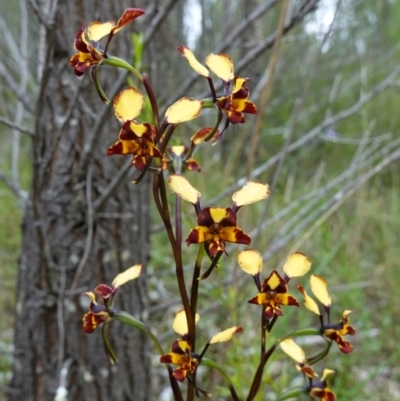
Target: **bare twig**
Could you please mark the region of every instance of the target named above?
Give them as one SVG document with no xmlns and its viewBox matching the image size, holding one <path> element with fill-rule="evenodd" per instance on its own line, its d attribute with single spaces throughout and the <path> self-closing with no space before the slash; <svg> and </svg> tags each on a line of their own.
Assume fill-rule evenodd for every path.
<svg viewBox="0 0 400 401">
<path fill-rule="evenodd" d="M 267 78 L 266 82 L 261 94 L 261 101 L 257 118 L 256 125 L 252 138 L 251 147 L 246 170 L 247 174 L 249 175 L 254 164 L 254 158 L 259 140 L 261 128 L 267 108 L 270 97 L 275 70 L 279 58 L 280 50 L 280 45 L 283 34 L 284 26 L 288 8 L 289 0 L 285 0 L 281 10 L 280 16 L 276 32 L 276 39 L 274 42 L 272 53 L 266 70 Z"/>
<path fill-rule="evenodd" d="M 93 205 L 94 214 L 100 209 L 113 193 L 114 191 L 122 181 L 126 175 L 132 165 L 132 159 L 128 159 L 123 165 L 114 176 L 110 183 L 104 190 L 99 198 L 97 198 Z"/>
<path fill-rule="evenodd" d="M 291 230 L 293 226 L 318 205 L 322 198 L 324 198 L 330 190 L 336 186 L 341 185 L 343 187 L 345 182 L 358 171 L 362 169 L 369 168 L 378 158 L 386 158 L 395 149 L 400 145 L 400 140 L 395 140 L 390 143 L 376 152 L 372 154 L 370 152 L 366 152 L 364 161 L 355 166 L 351 166 L 344 171 L 343 173 L 336 177 L 324 186 L 313 191 L 302 199 L 310 201 L 279 229 L 278 236 Z M 276 221 L 275 216 L 273 219 Z M 311 194 L 314 196 L 309 196 Z"/>
<path fill-rule="evenodd" d="M 260 42 L 255 47 L 242 57 L 242 59 L 235 64 L 235 74 L 238 74 L 251 63 L 255 60 L 268 49 L 272 47 L 277 37 L 277 33 L 275 32 Z M 302 21 L 303 18 L 316 7 L 318 0 L 305 0 L 301 7 L 299 9 L 284 26 L 284 34 L 285 34 Z M 178 89 L 176 93 L 171 96 L 171 102 L 175 101 L 185 94 L 187 89 L 190 85 L 184 83 L 181 88 Z M 199 95 L 199 98 L 204 98 L 210 95 L 208 92 L 204 92 Z M 222 83 L 215 84 L 215 89 L 218 90 L 222 87 Z M 198 74 L 191 83 L 191 85 L 200 78 Z"/>
<path fill-rule="evenodd" d="M 80 161 L 79 170 L 83 175 L 86 170 L 92 154 L 95 148 L 96 139 L 100 133 L 105 122 L 109 112 L 111 112 L 111 103 L 108 105 L 103 107 L 98 114 L 96 122 L 93 128 L 89 134 L 88 134 L 81 153 L 81 157 Z M 120 75 L 110 92 L 113 98 L 116 95 L 122 86 L 126 81 L 127 74 L 124 72 L 120 74 Z"/>
<path fill-rule="evenodd" d="M 77 268 L 73 281 L 69 290 L 70 294 L 74 292 L 78 285 L 80 277 L 85 266 L 91 250 L 93 234 L 94 213 L 93 209 L 92 194 L 91 192 L 92 188 L 92 164 L 90 164 L 87 171 L 86 184 L 86 191 L 87 213 L 87 222 L 88 230 L 84 252 L 82 257 Z"/>
<path fill-rule="evenodd" d="M 331 34 L 333 26 L 341 4 L 341 0 L 339 0 L 335 12 L 333 19 L 321 42 L 316 56 L 313 62 L 305 85 L 301 97 L 298 102 L 295 102 L 293 115 L 289 123 L 289 131 L 280 154 L 281 154 L 275 170 L 270 188 L 270 196 L 266 201 L 264 209 L 261 216 L 261 221 L 264 221 L 268 213 L 272 196 L 275 191 L 283 166 L 283 164 L 288 152 L 289 145 L 294 135 L 301 110 L 305 103 L 311 84 L 314 80 L 316 71 L 321 57 L 323 48 Z M 258 118 L 256 132 L 260 132 L 262 120 Z"/>
<path fill-rule="evenodd" d="M 17 196 L 19 200 L 23 203 L 27 200 L 28 195 L 27 192 L 22 189 L 19 185 L 20 184 L 15 182 L 8 176 L 2 171 L 0 171 L 0 180 Z"/>
<path fill-rule="evenodd" d="M 174 6 L 178 1 L 179 0 L 169 0 L 167 4 L 163 7 L 162 7 L 157 15 L 151 20 L 150 24 L 146 30 L 145 32 L 144 39 L 145 43 L 148 43 L 150 41 L 160 25 L 169 14 L 169 13 Z"/>
<path fill-rule="evenodd" d="M 262 3 L 246 18 L 234 29 L 231 32 L 226 38 L 225 40 L 216 50 L 218 53 L 226 51 L 232 44 L 234 40 L 238 37 L 254 22 L 261 17 L 281 0 L 271 0 L 266 3 Z M 199 79 L 199 74 L 193 73 L 186 80 L 177 91 L 173 98 L 176 100 L 182 96 L 187 93 L 188 89 Z"/>
<path fill-rule="evenodd" d="M 350 107 L 335 115 L 324 119 L 319 125 L 315 127 L 296 141 L 291 144 L 288 148 L 288 152 L 291 152 L 304 145 L 317 136 L 324 130 L 329 127 L 332 126 L 356 113 L 366 104 L 385 89 L 390 86 L 400 72 L 400 63 L 393 70 L 390 74 L 370 91 L 370 92 L 360 99 Z M 234 184 L 228 187 L 217 196 L 211 199 L 207 204 L 215 204 L 228 195 L 231 194 L 247 182 L 247 177 L 242 177 Z M 282 152 L 278 152 L 266 162 L 254 169 L 250 176 L 253 180 L 266 171 L 272 166 L 279 161 Z"/>
<path fill-rule="evenodd" d="M 10 89 L 16 97 L 24 106 L 26 111 L 28 111 L 32 114 L 34 113 L 34 109 L 32 105 L 31 99 L 27 98 L 26 93 L 21 91 L 12 76 L 8 71 L 5 66 L 1 61 L 0 64 L 0 75 L 4 80 L 4 82 Z"/>
<path fill-rule="evenodd" d="M 18 64 L 20 68 L 20 86 L 19 88 L 21 92 L 26 92 L 29 69 L 27 63 L 28 55 L 27 57 L 28 19 L 26 4 L 24 0 L 19 0 L 20 10 L 20 15 L 21 19 L 20 24 L 20 30 L 21 34 L 20 39 L 20 54 L 21 58 Z M 19 166 L 20 144 L 20 131 L 17 129 L 12 129 L 12 147 L 11 170 L 13 181 L 19 184 L 20 179 L 19 176 Z M 16 125 L 20 125 L 24 115 L 24 108 L 22 103 L 19 101 L 16 107 L 15 118 Z"/>
<path fill-rule="evenodd" d="M 300 206 L 303 202 L 310 201 L 280 228 L 278 235 L 288 231 L 313 208 L 336 186 L 341 185 L 359 170 L 369 167 L 378 159 L 385 158 L 396 148 L 400 146 L 400 137 L 384 146 L 379 148 L 374 154 L 374 152 L 380 145 L 376 143 L 363 153 L 363 156 L 358 164 L 349 167 L 341 174 L 337 176 L 325 185 L 305 194 L 292 202 L 289 205 L 282 209 L 272 217 L 262 223 L 256 228 L 249 233 L 252 238 L 256 236 L 274 223 L 281 220 L 293 210 Z"/>
<path fill-rule="evenodd" d="M 312 221 L 314 223 L 300 241 L 298 241 L 292 249 L 297 249 L 300 245 L 310 237 L 315 230 L 355 192 L 372 177 L 378 173 L 387 166 L 400 158 L 400 149 L 397 149 L 373 168 L 361 176 L 345 185 L 342 190 L 338 192 L 306 218 L 301 221 L 296 227 L 292 227 L 291 231 L 286 237 L 278 239 L 272 243 L 263 255 L 263 259 L 267 260 L 289 242 L 303 231 Z"/>
<path fill-rule="evenodd" d="M 43 13 L 36 1 L 37 0 L 28 0 L 31 7 L 38 18 L 38 19 L 43 26 L 48 27 L 48 24 L 46 16 Z"/>
<path fill-rule="evenodd" d="M 32 137 L 34 135 L 34 131 L 32 129 L 25 127 L 20 126 L 20 125 L 5 118 L 0 116 L 0 123 L 3 124 L 8 127 L 18 131 Z"/>
</svg>

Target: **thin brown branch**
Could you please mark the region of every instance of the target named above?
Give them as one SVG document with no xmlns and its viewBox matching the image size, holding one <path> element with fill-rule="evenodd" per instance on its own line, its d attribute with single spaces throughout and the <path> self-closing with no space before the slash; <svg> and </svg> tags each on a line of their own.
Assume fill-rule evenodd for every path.
<svg viewBox="0 0 400 401">
<path fill-rule="evenodd" d="M 114 192 L 115 190 L 126 176 L 127 173 L 132 165 L 132 160 L 129 158 L 122 166 L 114 176 L 109 184 L 104 190 L 101 194 L 99 198 L 97 198 L 93 205 L 94 214 L 100 209 Z"/>
</svg>

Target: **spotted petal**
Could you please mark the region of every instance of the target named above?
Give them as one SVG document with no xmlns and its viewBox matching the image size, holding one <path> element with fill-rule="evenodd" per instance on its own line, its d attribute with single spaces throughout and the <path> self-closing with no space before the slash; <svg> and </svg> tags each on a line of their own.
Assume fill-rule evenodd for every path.
<svg viewBox="0 0 400 401">
<path fill-rule="evenodd" d="M 84 24 L 78 31 L 74 41 L 74 46 L 77 51 L 84 53 L 89 53 L 88 42 L 86 38 L 85 28 Z"/>
<path fill-rule="evenodd" d="M 172 352 L 165 355 L 164 355 L 160 358 L 160 362 L 163 363 L 169 363 L 179 365 L 181 365 L 187 362 L 187 356 L 173 352 Z"/>
<path fill-rule="evenodd" d="M 91 312 L 87 312 L 84 316 L 82 320 L 83 322 L 83 328 L 85 332 L 89 334 L 93 332 L 101 323 L 103 323 L 109 319 L 109 315 L 107 312 L 103 312 L 98 314 L 95 314 Z"/>
<path fill-rule="evenodd" d="M 264 280 L 261 287 L 262 291 L 263 292 L 274 291 L 277 293 L 286 293 L 287 291 L 287 284 L 285 280 L 274 270 L 270 275 L 269 277 Z"/>
<path fill-rule="evenodd" d="M 292 295 L 287 293 L 281 294 L 278 293 L 275 298 L 275 302 L 278 304 L 285 305 L 299 306 L 299 303 L 297 299 Z"/>
<path fill-rule="evenodd" d="M 205 127 L 207 128 L 203 128 L 196 132 L 190 139 L 195 146 L 196 144 L 196 146 L 203 142 L 207 137 L 213 130 L 215 128 L 209 127 Z M 216 130 L 215 134 L 214 134 L 212 139 L 214 139 L 218 136 L 219 132 L 219 130 Z"/>
<path fill-rule="evenodd" d="M 183 382 L 187 375 L 189 371 L 187 370 L 189 369 L 182 368 L 178 368 L 176 369 L 175 369 L 172 375 L 174 378 L 180 382 Z"/>
<path fill-rule="evenodd" d="M 124 155 L 129 154 L 134 154 L 138 151 L 139 147 L 138 143 L 131 140 L 119 140 L 113 145 L 109 147 L 107 151 L 107 155 L 120 154 Z"/>
<path fill-rule="evenodd" d="M 221 239 L 228 242 L 243 244 L 248 245 L 251 243 L 251 238 L 243 231 L 239 228 L 238 227 L 234 227 L 228 226 L 230 227 L 225 227 L 221 230 L 220 230 L 218 234 Z"/>
<path fill-rule="evenodd" d="M 220 251 L 226 253 L 225 245 L 223 240 L 221 240 L 218 236 L 210 241 L 209 248 L 209 254 L 212 258 L 213 257 Z"/>
<path fill-rule="evenodd" d="M 237 226 L 237 218 L 235 214 L 232 209 L 228 208 L 215 208 L 207 207 L 201 211 L 198 217 L 198 224 L 204 226 L 211 226 L 214 224 L 219 224 L 223 226 Z"/>
<path fill-rule="evenodd" d="M 187 245 L 189 245 L 193 243 L 203 243 L 212 239 L 213 235 L 210 231 L 208 227 L 201 226 L 197 226 L 190 231 L 189 235 L 186 240 Z"/>
</svg>

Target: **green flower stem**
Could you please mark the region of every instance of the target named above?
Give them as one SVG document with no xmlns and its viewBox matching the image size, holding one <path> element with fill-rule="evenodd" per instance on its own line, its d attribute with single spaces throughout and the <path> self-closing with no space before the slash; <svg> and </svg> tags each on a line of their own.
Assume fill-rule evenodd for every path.
<svg viewBox="0 0 400 401">
<path fill-rule="evenodd" d="M 108 56 L 108 58 L 104 60 L 103 64 L 113 66 L 127 70 L 132 73 L 143 83 L 144 78 L 143 77 L 134 67 L 124 60 L 117 57 L 112 56 Z"/>
<path fill-rule="evenodd" d="M 252 401 L 255 397 L 256 396 L 260 386 L 263 372 L 266 364 L 269 358 L 273 353 L 275 350 L 277 345 L 275 343 L 264 355 L 258 367 L 255 375 L 254 376 L 252 384 L 247 399 L 246 397 L 246 401 Z"/>
<path fill-rule="evenodd" d="M 157 339 L 147 326 L 142 322 L 138 320 L 128 313 L 123 311 L 114 311 L 113 318 L 123 323 L 131 326 L 138 329 L 146 334 L 151 340 L 155 346 L 161 357 L 165 354 L 160 344 Z M 183 401 L 182 394 L 179 386 L 176 380 L 172 375 L 173 371 L 170 365 L 166 364 L 167 369 L 169 373 L 169 377 L 172 389 L 174 394 L 175 401 Z"/>
<path fill-rule="evenodd" d="M 105 63 L 103 59 L 102 61 L 100 61 L 97 67 L 93 68 L 91 74 L 97 91 L 101 99 L 105 104 L 109 104 L 111 102 L 110 101 L 105 93 L 102 88 L 100 82 L 98 74 L 99 75 L 100 66 Z"/>
<path fill-rule="evenodd" d="M 110 319 L 104 323 L 102 328 L 101 330 L 101 334 L 106 354 L 108 357 L 111 363 L 114 364 L 119 361 L 111 346 L 107 337 L 106 332 L 107 325 L 113 320 L 111 319 Z"/>
<path fill-rule="evenodd" d="M 135 318 L 127 312 L 121 311 L 114 311 L 113 316 L 114 319 L 119 321 L 125 324 L 127 324 L 138 329 L 143 332 L 151 339 L 157 350 L 161 357 L 165 354 L 160 344 L 157 339 L 147 326 L 142 322 Z"/>
<path fill-rule="evenodd" d="M 215 106 L 213 107 L 216 107 L 218 112 L 218 116 L 217 121 L 213 129 L 207 136 L 204 140 L 204 142 L 208 142 L 209 140 L 213 138 L 213 137 L 217 131 L 223 116 L 223 115 L 222 111 Z"/>
<path fill-rule="evenodd" d="M 213 361 L 207 358 L 203 358 L 201 364 L 210 368 L 216 369 L 221 375 L 224 378 L 228 385 L 228 387 L 231 393 L 232 399 L 234 401 L 240 401 L 240 400 L 233 385 L 225 371 L 216 363 Z"/>
<path fill-rule="evenodd" d="M 302 329 L 296 330 L 285 336 L 277 340 L 277 344 L 289 338 L 296 337 L 301 337 L 305 336 L 316 335 L 321 336 L 320 329 L 316 328 L 304 328 L 306 329 Z"/>
<path fill-rule="evenodd" d="M 210 108 L 214 108 L 215 106 L 215 105 L 212 99 L 201 99 L 202 104 L 203 102 L 202 107 L 203 109 Z"/>
<path fill-rule="evenodd" d="M 306 389 L 303 387 L 295 387 L 290 389 L 289 389 L 283 393 L 278 397 L 277 401 L 282 401 L 295 398 L 304 394 L 307 393 Z"/>
<path fill-rule="evenodd" d="M 313 357 L 309 358 L 307 358 L 307 363 L 310 365 L 312 365 L 316 363 L 321 360 L 328 354 L 332 344 L 332 342 L 331 340 L 327 340 L 324 336 L 320 335 L 323 337 L 327 344 L 324 350 L 320 353 Z"/>
</svg>

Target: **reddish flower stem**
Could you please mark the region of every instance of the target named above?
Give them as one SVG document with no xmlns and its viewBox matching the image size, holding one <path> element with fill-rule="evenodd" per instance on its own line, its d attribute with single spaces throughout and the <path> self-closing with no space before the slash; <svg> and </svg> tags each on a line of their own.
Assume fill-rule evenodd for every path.
<svg viewBox="0 0 400 401">
<path fill-rule="evenodd" d="M 256 396 L 260 386 L 263 372 L 266 364 L 270 357 L 273 353 L 275 350 L 277 345 L 275 343 L 263 356 L 263 357 L 258 367 L 252 383 L 251 389 L 250 389 L 248 397 L 247 396 L 246 401 L 252 401 L 255 397 Z"/>
<path fill-rule="evenodd" d="M 169 141 L 171 138 L 174 131 L 176 127 L 176 125 L 170 125 L 165 135 L 160 143 L 159 147 L 158 147 L 161 153 L 164 155 L 165 151 Z M 166 126 L 163 125 L 161 128 L 166 129 Z M 157 136 L 158 138 L 158 135 Z"/>
<path fill-rule="evenodd" d="M 157 101 L 152 87 L 146 75 L 144 73 L 143 75 L 143 84 L 145 88 L 149 98 L 153 114 L 154 122 L 154 124 L 157 130 L 159 129 L 159 113 Z"/>
<path fill-rule="evenodd" d="M 265 316 L 264 308 L 262 308 L 261 311 L 261 344 L 260 363 L 261 363 L 264 357 L 266 346 L 266 336 L 268 324 L 268 321 Z"/>
<path fill-rule="evenodd" d="M 167 231 L 174 257 L 176 268 L 176 275 L 179 289 L 187 320 L 189 330 L 188 337 L 191 342 L 194 335 L 193 327 L 194 329 L 194 319 L 191 313 L 190 305 L 188 295 L 186 289 L 183 268 L 182 253 L 178 246 L 173 232 L 171 223 L 164 177 L 162 171 L 159 174 L 155 175 L 158 188 L 160 196 L 162 211 L 161 213 L 165 227 Z M 153 192 L 154 194 L 154 187 Z"/>
<path fill-rule="evenodd" d="M 223 253 L 223 251 L 218 251 L 214 258 L 213 260 L 212 258 L 212 262 L 210 266 L 207 270 L 207 271 L 198 279 L 203 280 L 209 277 L 209 276 L 214 269 L 218 263 Z"/>
<path fill-rule="evenodd" d="M 207 77 L 207 79 L 210 89 L 213 101 L 214 103 L 217 99 L 215 88 L 213 84 L 213 82 L 211 78 L 209 77 Z"/>
<path fill-rule="evenodd" d="M 204 247 L 202 243 L 199 248 L 196 260 L 193 274 L 191 292 L 190 306 L 194 324 L 195 324 L 195 318 L 197 310 L 198 290 L 200 281 L 199 278 L 201 270 L 201 264 L 204 253 Z M 195 326 L 193 330 L 194 334 L 192 343 L 193 351 L 195 350 L 196 332 Z"/>
</svg>

